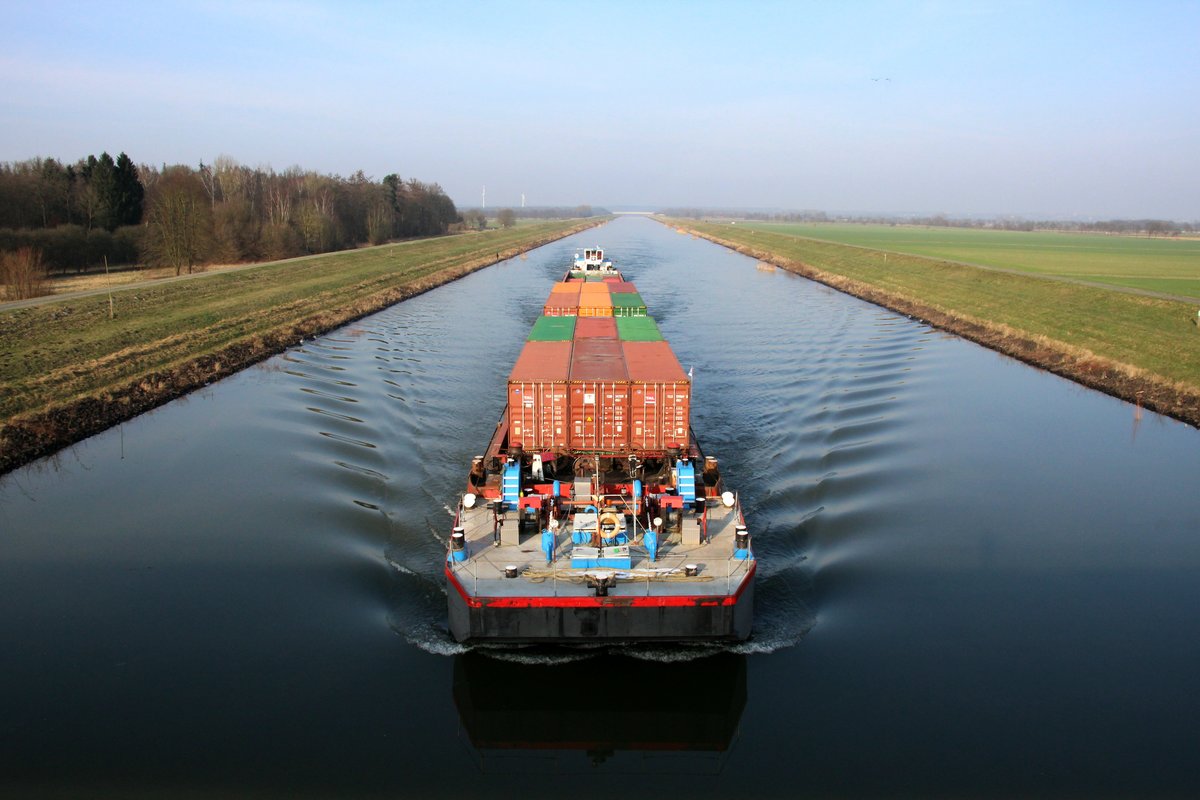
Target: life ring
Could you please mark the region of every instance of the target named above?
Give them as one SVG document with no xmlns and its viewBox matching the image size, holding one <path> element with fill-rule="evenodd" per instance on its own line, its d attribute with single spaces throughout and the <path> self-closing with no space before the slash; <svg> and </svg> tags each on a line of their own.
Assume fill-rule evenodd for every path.
<svg viewBox="0 0 1200 800">
<path fill-rule="evenodd" d="M 621 528 L 621 521 L 619 516 L 614 510 L 607 510 L 599 517 L 597 529 L 600 533 L 602 538 L 609 539 L 616 537 Z M 610 535 L 604 535 L 607 528 L 612 531 Z"/>
</svg>

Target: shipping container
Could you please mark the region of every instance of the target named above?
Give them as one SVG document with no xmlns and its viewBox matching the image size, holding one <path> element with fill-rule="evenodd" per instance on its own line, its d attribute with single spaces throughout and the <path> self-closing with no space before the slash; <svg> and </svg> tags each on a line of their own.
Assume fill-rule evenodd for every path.
<svg viewBox="0 0 1200 800">
<path fill-rule="evenodd" d="M 558 282 L 552 285 L 551 293 L 571 293 L 578 294 L 583 283 L 582 281 L 572 281 L 570 282 Z"/>
<path fill-rule="evenodd" d="M 567 448 L 570 437 L 569 412 L 569 380 L 573 342 L 545 342 L 531 341 L 526 344 L 509 377 L 507 407 L 510 445 L 519 444 L 529 450 L 547 451 Z"/>
<path fill-rule="evenodd" d="M 628 413 L 629 385 L 623 349 L 619 341 L 613 338 L 589 338 L 575 340 L 571 358 L 569 411 L 571 423 L 570 446 L 576 450 L 587 451 L 618 452 L 627 450 L 629 439 Z"/>
<path fill-rule="evenodd" d="M 581 295 L 576 313 L 582 317 L 612 317 L 614 311 L 611 298 L 608 294 L 601 295 L 597 294 L 592 296 Z"/>
<path fill-rule="evenodd" d="M 654 319 L 648 316 L 640 317 L 617 317 L 615 321 L 620 339 L 624 341 L 645 342 L 663 342 L 664 338 Z"/>
<path fill-rule="evenodd" d="M 609 284 L 609 289 L 611 294 L 617 294 L 636 293 L 637 291 L 636 287 L 632 282 L 622 281 L 618 281 Z"/>
<path fill-rule="evenodd" d="M 535 322 L 528 336 L 526 341 L 553 342 L 571 341 L 574 337 L 577 317 L 571 316 L 563 316 L 555 317 L 541 316 Z"/>
<path fill-rule="evenodd" d="M 576 318 L 560 318 L 564 319 L 573 319 L 577 320 L 574 327 L 574 338 L 578 339 L 599 338 L 618 338 L 617 320 L 612 317 L 578 317 Z"/>
<path fill-rule="evenodd" d="M 635 451 L 661 451 L 673 444 L 687 446 L 690 418 L 690 398 L 691 382 L 668 344 L 663 341 L 650 342 L 622 342 L 630 385 L 628 413 L 629 439 L 630 447 Z"/>
<path fill-rule="evenodd" d="M 644 317 L 647 313 L 647 308 L 640 294 L 636 293 L 611 294 L 611 299 L 613 306 L 613 315 L 620 317 Z"/>
<path fill-rule="evenodd" d="M 585 299 L 580 301 L 580 307 L 576 308 L 576 313 L 582 317 L 612 317 L 612 303 L 608 302 L 603 305 L 599 303 L 594 303 Z"/>
<path fill-rule="evenodd" d="M 612 299 L 609 293 L 607 284 L 600 282 L 583 284 L 579 298 L 578 315 L 582 317 L 613 317 L 613 310 Z"/>
<path fill-rule="evenodd" d="M 551 317 L 573 316 L 578 314 L 579 300 L 578 295 L 552 292 L 543 308 L 543 315 Z"/>
</svg>

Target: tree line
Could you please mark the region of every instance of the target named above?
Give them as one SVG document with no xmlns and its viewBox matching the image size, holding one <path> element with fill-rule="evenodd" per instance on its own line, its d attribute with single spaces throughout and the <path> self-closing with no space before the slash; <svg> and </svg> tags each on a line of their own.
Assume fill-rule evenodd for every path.
<svg viewBox="0 0 1200 800">
<path fill-rule="evenodd" d="M 586 204 L 571 207 L 561 206 L 551 206 L 504 208 L 494 212 L 494 218 L 500 227 L 510 227 L 516 224 L 516 219 L 551 219 L 584 218 L 596 216 L 607 216 L 611 212 L 602 208 L 595 208 Z M 489 218 L 487 210 L 480 207 L 465 207 L 460 214 L 466 228 L 484 230 L 487 226 Z"/>
<path fill-rule="evenodd" d="M 867 215 L 832 215 L 822 211 L 797 211 L 775 212 L 703 209 L 699 208 L 672 208 L 659 212 L 667 216 L 696 219 L 716 217 L 770 222 L 819 223 L 839 222 L 892 225 L 896 224 L 1023 231 L 1045 230 L 1091 232 L 1155 236 L 1178 236 L 1200 232 L 1200 222 L 1193 222 L 1156 219 L 1117 219 L 1093 221 L 1063 220 L 1032 220 L 1015 217 L 988 218 L 984 217 L 957 218 L 941 214 L 925 216 Z"/>
<path fill-rule="evenodd" d="M 124 152 L 115 159 L 104 153 L 67 164 L 49 157 L 0 164 L 0 251 L 6 258 L 20 251 L 35 252 L 37 262 L 51 270 L 83 269 L 104 263 L 166 265 L 181 273 L 209 263 L 230 263 L 299 256 L 410 237 L 442 234 L 462 221 L 454 204 L 439 185 L 389 174 L 377 182 L 359 171 L 347 178 L 292 167 L 283 171 L 242 165 L 225 155 L 197 166 L 136 166 Z"/>
</svg>

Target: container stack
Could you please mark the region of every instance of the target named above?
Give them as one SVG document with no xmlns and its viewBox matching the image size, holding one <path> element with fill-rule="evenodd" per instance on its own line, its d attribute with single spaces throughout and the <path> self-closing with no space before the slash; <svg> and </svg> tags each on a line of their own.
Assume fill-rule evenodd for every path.
<svg viewBox="0 0 1200 800">
<path fill-rule="evenodd" d="M 610 277 L 596 281 L 573 280 L 556 283 L 508 379 L 509 442 L 530 450 L 560 454 L 585 452 L 622 454 L 664 451 L 669 445 L 686 445 L 688 439 L 691 383 L 632 283 Z"/>
</svg>

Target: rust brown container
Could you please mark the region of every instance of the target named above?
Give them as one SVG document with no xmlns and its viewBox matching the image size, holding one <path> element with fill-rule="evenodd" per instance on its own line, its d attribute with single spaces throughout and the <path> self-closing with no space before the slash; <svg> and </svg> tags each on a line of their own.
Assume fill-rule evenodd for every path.
<svg viewBox="0 0 1200 800">
<path fill-rule="evenodd" d="M 622 347 L 625 354 L 628 376 L 631 384 L 628 411 L 630 446 L 635 451 L 662 451 L 670 444 L 688 441 L 691 383 L 667 342 L 655 342 L 623 342 Z"/>
<path fill-rule="evenodd" d="M 543 315 L 550 317 L 577 315 L 579 307 L 579 295 L 571 293 L 558 293 L 552 292 L 548 298 L 543 308 Z"/>
<path fill-rule="evenodd" d="M 508 419 L 510 444 L 520 444 L 530 450 L 547 450 L 566 449 L 570 439 L 568 379 L 570 373 L 572 341 L 557 342 L 527 342 L 509 377 L 508 386 Z"/>
<path fill-rule="evenodd" d="M 578 339 L 601 338 L 617 338 L 618 334 L 617 320 L 613 317 L 579 317 L 576 322 L 574 330 L 574 338 Z"/>
<path fill-rule="evenodd" d="M 623 349 L 616 338 L 599 338 L 577 339 L 573 345 L 571 361 L 569 391 L 569 414 L 571 422 L 570 446 L 577 451 L 594 452 L 627 452 L 629 441 L 628 409 L 629 401 L 629 385 Z"/>
</svg>

